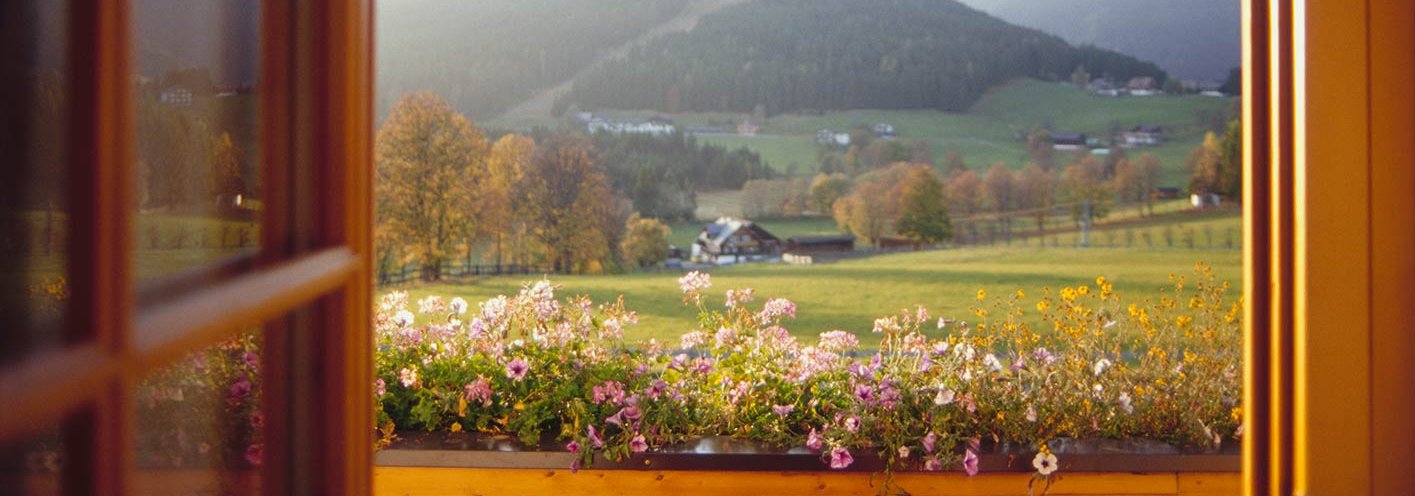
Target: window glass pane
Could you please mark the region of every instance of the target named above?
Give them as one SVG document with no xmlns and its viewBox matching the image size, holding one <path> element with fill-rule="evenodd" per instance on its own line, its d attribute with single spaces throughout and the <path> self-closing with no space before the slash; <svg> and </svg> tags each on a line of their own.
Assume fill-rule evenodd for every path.
<svg viewBox="0 0 1415 496">
<path fill-rule="evenodd" d="M 136 392 L 136 454 L 138 495 L 159 489 L 165 494 L 251 494 L 258 492 L 259 468 L 263 461 L 263 417 L 260 410 L 260 333 L 252 332 L 237 336 L 210 348 L 196 353 L 145 378 Z"/>
<path fill-rule="evenodd" d="M 61 340 L 58 321 L 66 305 L 68 290 L 65 244 L 68 238 L 65 171 L 66 150 L 65 129 L 67 124 L 65 48 L 67 1 L 21 0 L 0 3 L 0 47 L 7 56 L 0 58 L 0 157 L 5 161 L 0 167 L 0 323 L 0 365 L 40 348 L 55 345 Z"/>
<path fill-rule="evenodd" d="M 135 236 L 137 280 L 147 281 L 257 250 L 261 201 L 258 84 L 260 8 L 256 0 L 142 0 L 134 3 L 133 53 L 135 77 L 138 207 Z"/>
<path fill-rule="evenodd" d="M 61 494 L 62 486 L 61 470 L 65 462 L 64 449 L 59 426 L 48 426 L 35 434 L 12 442 L 0 443 L 0 493 L 7 494 L 36 496 Z"/>
</svg>

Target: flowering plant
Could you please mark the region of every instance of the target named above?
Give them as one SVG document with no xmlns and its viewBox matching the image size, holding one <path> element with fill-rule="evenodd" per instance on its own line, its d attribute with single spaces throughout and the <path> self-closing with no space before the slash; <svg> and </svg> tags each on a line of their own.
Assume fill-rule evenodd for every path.
<svg viewBox="0 0 1415 496">
<path fill-rule="evenodd" d="M 597 306 L 582 296 L 558 301 L 548 280 L 526 284 L 517 296 L 492 298 L 474 312 L 464 300 L 431 297 L 416 303 L 427 324 L 418 326 L 405 292 L 385 294 L 377 310 L 379 423 L 386 441 L 396 428 L 515 434 L 530 445 L 549 435 L 565 442 L 567 450 L 579 454 L 574 469 L 592 460 L 595 452 L 616 459 L 697 436 L 730 436 L 814 449 L 833 470 L 849 467 L 859 452 L 871 452 L 885 462 L 888 475 L 899 467 L 934 471 L 953 465 L 975 475 L 981 440 L 1035 445 L 1037 476 L 1049 482 L 1061 465 L 1046 443 L 1057 438 L 1147 438 L 1187 445 L 1217 445 L 1241 434 L 1240 382 L 1241 302 L 1227 299 L 1228 284 L 1216 282 L 1210 268 L 1199 264 L 1193 288 L 1181 276 L 1155 298 L 1126 304 L 1107 279 L 1043 293 L 1031 301 L 1022 290 L 991 300 L 982 290 L 966 321 L 934 317 L 922 306 L 874 321 L 879 348 L 865 351 L 851 332 L 830 331 L 802 340 L 786 329 L 798 310 L 788 299 L 766 299 L 758 308 L 752 289 L 728 290 L 721 308 L 710 303 L 708 274 L 690 273 L 679 280 L 685 304 L 697 310 L 697 326 L 674 343 L 625 344 L 622 330 L 638 320 L 621 302 Z"/>
</svg>

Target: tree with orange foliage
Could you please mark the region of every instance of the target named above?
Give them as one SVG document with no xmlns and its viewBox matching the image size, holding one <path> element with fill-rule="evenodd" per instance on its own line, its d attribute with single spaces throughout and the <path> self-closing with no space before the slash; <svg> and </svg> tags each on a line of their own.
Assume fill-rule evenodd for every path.
<svg viewBox="0 0 1415 496">
<path fill-rule="evenodd" d="M 424 280 L 440 280 L 444 265 L 451 259 L 460 242 L 464 242 L 474 234 L 480 220 L 475 199 L 485 180 L 488 148 L 485 138 L 468 119 L 455 111 L 448 102 L 430 92 L 407 94 L 397 102 L 378 132 L 375 147 L 377 238 L 383 256 L 398 259 L 399 252 L 420 265 Z"/>
</svg>

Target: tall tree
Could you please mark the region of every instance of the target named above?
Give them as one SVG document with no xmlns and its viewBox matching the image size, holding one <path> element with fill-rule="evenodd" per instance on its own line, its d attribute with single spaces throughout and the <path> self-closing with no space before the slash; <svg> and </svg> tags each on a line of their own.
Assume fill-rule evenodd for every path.
<svg viewBox="0 0 1415 496">
<path fill-rule="evenodd" d="M 1045 168 L 1051 168 L 1054 159 L 1055 151 L 1053 140 L 1050 131 L 1040 126 L 1033 129 L 1027 138 L 1027 150 L 1029 159 L 1033 162 Z"/>
<path fill-rule="evenodd" d="M 525 225 L 516 218 L 516 211 L 513 207 L 513 192 L 524 176 L 524 171 L 535 157 L 536 145 L 532 138 L 508 133 L 492 145 L 487 162 L 487 179 L 478 196 L 479 210 L 481 214 L 480 237 L 489 238 L 494 245 L 495 261 L 498 266 L 502 265 L 504 252 L 508 249 L 524 258 L 525 242 Z"/>
<path fill-rule="evenodd" d="M 1210 132 L 1205 135 L 1204 141 L 1192 150 L 1187 161 L 1187 165 L 1192 174 L 1189 189 L 1192 194 L 1222 194 L 1222 164 L 1223 160 L 1222 151 L 1218 140 L 1214 133 Z"/>
<path fill-rule="evenodd" d="M 911 169 L 903 182 L 903 192 L 900 198 L 900 217 L 896 225 L 896 231 L 901 235 L 918 242 L 932 244 L 951 239 L 952 231 L 942 185 L 932 168 L 919 167 Z"/>
<path fill-rule="evenodd" d="M 1093 221 L 1108 216 L 1113 196 L 1112 186 L 1106 178 L 1104 172 L 1104 164 L 1100 159 L 1092 155 L 1086 155 L 1066 167 L 1062 173 L 1062 200 L 1070 204 L 1073 220 L 1079 223 L 1082 231 L 1080 245 L 1089 246 L 1089 235 Z"/>
<path fill-rule="evenodd" d="M 239 151 L 233 143 L 229 133 L 224 133 L 214 138 L 210 150 L 213 170 L 210 176 L 209 194 L 227 205 L 237 196 L 246 194 L 246 185 L 242 172 L 242 158 Z"/>
<path fill-rule="evenodd" d="M 671 232 L 670 227 L 656 219 L 640 217 L 634 213 L 629 219 L 626 226 L 626 233 L 620 245 L 621 255 L 626 262 L 633 263 L 640 267 L 649 267 L 666 259 L 669 251 L 668 238 Z"/>
<path fill-rule="evenodd" d="M 1055 204 L 1058 184 L 1058 180 L 1054 173 L 1034 163 L 1029 163 L 1023 169 L 1019 177 L 1018 188 L 1019 207 L 1029 212 L 1035 223 L 1039 233 L 1044 230 L 1045 224 Z"/>
<path fill-rule="evenodd" d="M 1001 161 L 992 165 L 986 173 L 983 179 L 985 194 L 985 203 L 996 213 L 1005 233 L 1010 239 L 1011 227 L 1011 217 L 1006 214 L 1017 207 L 1017 175 Z"/>
<path fill-rule="evenodd" d="M 915 168 L 930 168 L 926 165 L 897 163 L 887 168 L 877 170 L 857 178 L 849 194 L 835 202 L 833 209 L 834 218 L 842 230 L 849 232 L 877 247 L 883 237 L 890 234 L 899 216 L 900 203 L 896 199 L 900 197 L 901 185 L 911 170 Z"/>
<path fill-rule="evenodd" d="M 469 121 L 438 96 L 426 92 L 406 95 L 397 103 L 379 130 L 375 146 L 377 223 L 386 226 L 384 240 L 398 243 L 408 256 L 418 262 L 425 280 L 440 280 L 443 266 L 454 256 L 459 242 L 464 242 L 475 233 L 478 221 L 475 198 L 484 180 L 487 145 L 485 138 Z"/>
<path fill-rule="evenodd" d="M 848 193 L 851 186 L 850 179 L 843 174 L 819 174 L 813 180 L 810 187 L 810 205 L 816 212 L 831 213 L 835 202 Z"/>
<path fill-rule="evenodd" d="M 958 217 L 967 217 L 975 214 L 982 210 L 984 197 L 983 184 L 977 173 L 971 170 L 967 170 L 952 179 L 948 185 L 948 202 L 951 213 Z"/>
<path fill-rule="evenodd" d="M 1243 136 L 1242 119 L 1235 118 L 1230 120 L 1223 136 L 1221 144 L 1221 159 L 1219 189 L 1221 194 L 1236 203 L 1241 202 L 1243 186 Z"/>
<path fill-rule="evenodd" d="M 538 148 L 534 159 L 529 163 L 515 197 L 523 219 L 527 224 L 528 232 L 540 247 L 545 261 L 557 271 L 583 270 L 605 261 L 610 254 L 609 248 L 610 234 L 606 220 L 614 217 L 618 209 L 611 189 L 596 160 L 594 147 L 581 135 L 556 134 L 543 141 Z"/>
</svg>

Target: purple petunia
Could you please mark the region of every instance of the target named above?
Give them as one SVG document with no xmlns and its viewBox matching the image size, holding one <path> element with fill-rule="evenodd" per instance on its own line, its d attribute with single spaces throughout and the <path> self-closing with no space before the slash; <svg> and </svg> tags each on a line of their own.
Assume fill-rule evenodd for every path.
<svg viewBox="0 0 1415 496">
<path fill-rule="evenodd" d="M 927 435 L 923 437 L 921 443 L 926 453 L 932 454 L 935 450 L 938 437 L 934 432 L 930 431 Z"/>
<path fill-rule="evenodd" d="M 640 453 L 645 452 L 648 448 L 644 435 L 635 435 L 631 440 L 630 445 L 631 452 Z"/>
<path fill-rule="evenodd" d="M 978 456 L 971 450 L 966 450 L 963 461 L 963 466 L 968 476 L 975 476 L 978 472 Z"/>
<path fill-rule="evenodd" d="M 805 444 L 807 448 L 818 451 L 823 447 L 823 439 L 817 431 L 813 427 L 809 433 Z"/>
<path fill-rule="evenodd" d="M 591 442 L 592 447 L 597 449 L 603 447 L 603 441 L 598 434 L 593 425 L 587 427 L 588 438 Z"/>
<path fill-rule="evenodd" d="M 570 441 L 566 446 L 567 451 L 571 453 L 579 453 L 580 449 L 580 444 L 576 441 Z"/>
<path fill-rule="evenodd" d="M 849 451 L 843 448 L 837 448 L 830 453 L 830 467 L 833 469 L 845 469 L 853 463 L 853 458 Z"/>
<path fill-rule="evenodd" d="M 506 376 L 515 381 L 520 381 L 524 379 L 529 369 L 529 365 L 522 358 L 516 358 L 507 364 L 506 369 Z"/>
</svg>

